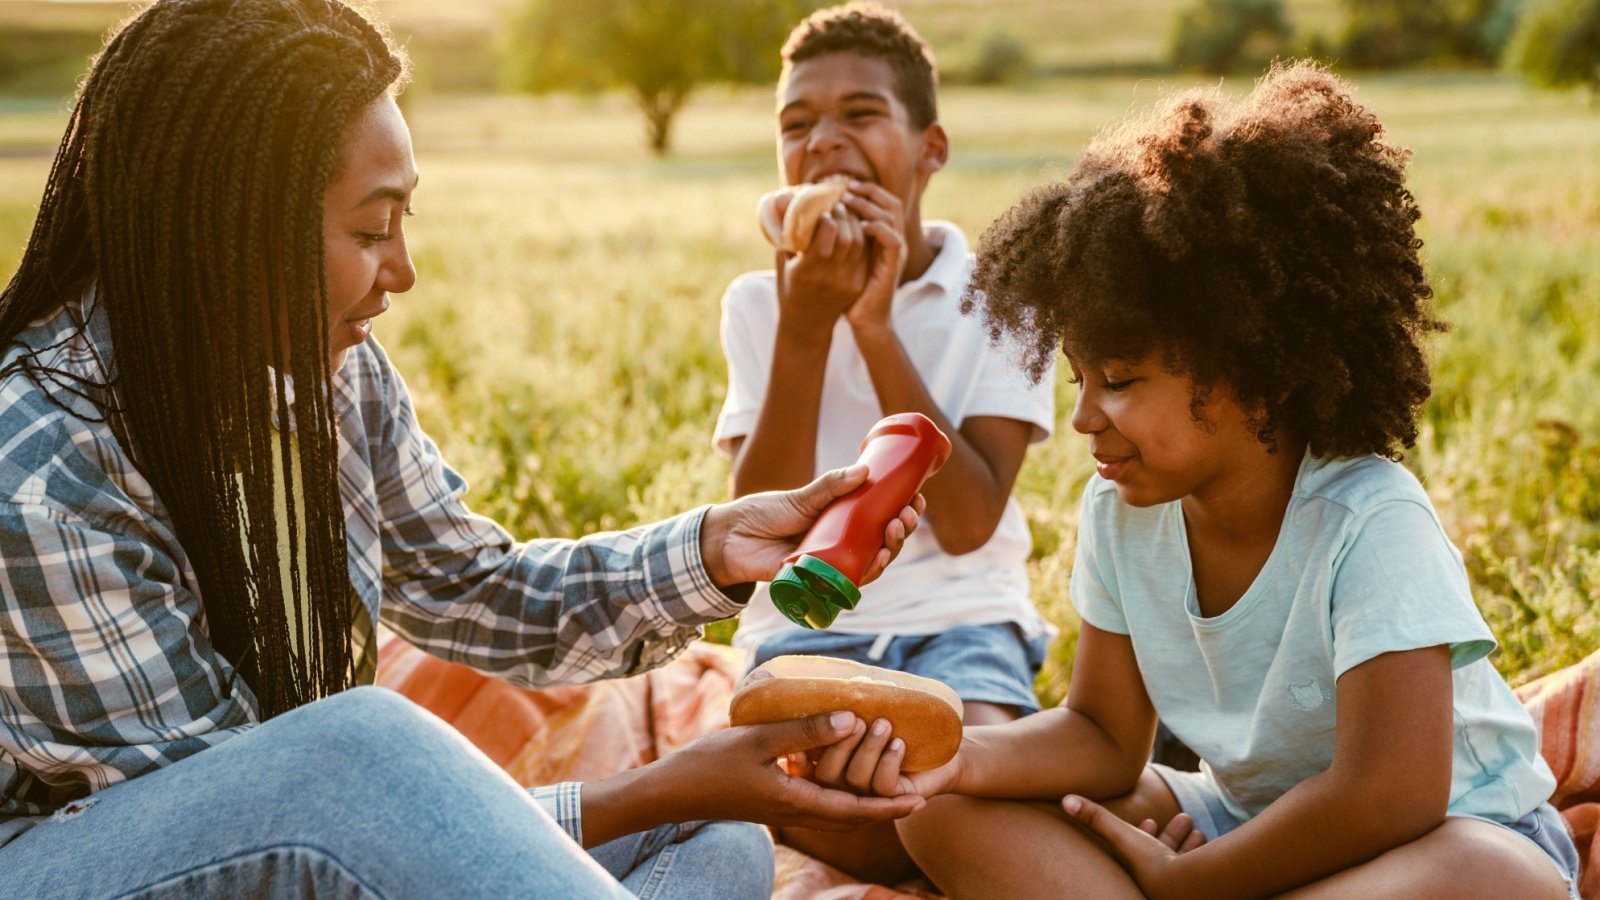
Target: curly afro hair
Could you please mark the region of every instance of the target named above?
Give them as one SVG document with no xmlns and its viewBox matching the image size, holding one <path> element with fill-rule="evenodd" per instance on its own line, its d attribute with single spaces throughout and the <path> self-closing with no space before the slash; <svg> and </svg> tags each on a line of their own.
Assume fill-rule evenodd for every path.
<svg viewBox="0 0 1600 900">
<path fill-rule="evenodd" d="M 1410 152 L 1388 142 L 1381 122 L 1353 99 L 1350 85 L 1313 62 L 1274 66 L 1243 101 L 1229 105 L 1213 90 L 1190 90 L 1095 137 L 1066 181 L 1033 190 L 985 231 L 963 309 L 983 308 L 994 339 L 1008 332 L 1024 345 L 1028 371 L 1038 379 L 1061 346 L 1074 360 L 1090 365 L 1160 353 L 1169 371 L 1189 373 L 1197 385 L 1190 408 L 1198 421 L 1213 386 L 1226 385 L 1239 399 L 1259 440 L 1273 449 L 1278 431 L 1305 440 L 1314 456 L 1398 455 L 1416 436 L 1415 420 L 1432 387 L 1422 337 L 1447 327 L 1430 313 L 1431 290 L 1421 263 L 1414 225 L 1420 214 L 1403 178 Z"/>
<path fill-rule="evenodd" d="M 937 119 L 937 64 L 932 50 L 909 23 L 895 10 L 873 2 L 852 2 L 822 9 L 809 15 L 791 31 L 781 51 L 784 73 L 796 65 L 810 59 L 834 53 L 850 53 L 885 60 L 893 71 L 898 99 L 905 105 L 915 128 L 925 129 Z"/>
</svg>

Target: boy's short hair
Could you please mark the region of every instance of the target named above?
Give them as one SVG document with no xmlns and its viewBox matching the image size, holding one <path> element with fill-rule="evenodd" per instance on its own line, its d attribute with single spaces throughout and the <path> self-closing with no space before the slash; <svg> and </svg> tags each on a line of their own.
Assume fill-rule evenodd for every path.
<svg viewBox="0 0 1600 900">
<path fill-rule="evenodd" d="M 984 232 L 964 308 L 983 305 L 993 334 L 1016 333 L 1029 348 L 1028 368 L 1038 374 L 1061 347 L 1087 365 L 1160 353 L 1168 370 L 1190 374 L 1197 384 L 1190 408 L 1198 420 L 1214 385 L 1233 390 L 1259 439 L 1271 448 L 1279 426 L 1308 442 L 1312 454 L 1339 457 L 1376 453 L 1394 458 L 1416 438 L 1415 419 L 1432 388 L 1421 339 L 1446 327 L 1429 310 L 1432 291 L 1422 267 L 1414 224 L 1420 214 L 1403 176 L 1410 152 L 1387 141 L 1382 123 L 1353 99 L 1349 84 L 1315 63 L 1275 65 L 1243 100 L 1229 104 L 1211 89 L 1180 92 L 1156 109 L 1102 132 L 1092 141 L 1066 181 L 1033 190 Z"/>
<path fill-rule="evenodd" d="M 828 54 L 846 52 L 884 60 L 893 70 L 898 98 L 907 109 L 917 129 L 925 129 L 937 120 L 937 65 L 932 50 L 909 23 L 897 11 L 874 2 L 852 2 L 818 10 L 801 21 L 790 33 L 780 53 L 785 73 L 798 63 Z"/>
</svg>

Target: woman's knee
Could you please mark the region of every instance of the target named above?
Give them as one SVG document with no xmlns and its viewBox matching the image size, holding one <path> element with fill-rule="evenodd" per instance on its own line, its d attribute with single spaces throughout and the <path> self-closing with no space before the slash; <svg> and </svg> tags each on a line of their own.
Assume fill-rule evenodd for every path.
<svg viewBox="0 0 1600 900">
<path fill-rule="evenodd" d="M 305 741 L 305 746 L 314 747 L 319 768 L 332 771 L 377 770 L 399 775 L 414 769 L 425 770 L 475 757 L 492 767 L 488 760 L 449 725 L 395 691 L 363 685 L 289 712 L 262 727 L 287 732 L 282 738 Z"/>
<path fill-rule="evenodd" d="M 447 724 L 399 694 L 381 688 L 359 687 L 295 710 L 260 726 L 268 755 L 292 746 L 298 761 L 286 775 L 294 780 L 301 803 L 328 815 L 341 806 L 404 818 L 408 809 L 506 807 L 507 815 L 530 815 L 529 804 L 521 789 L 496 765 Z"/>
</svg>

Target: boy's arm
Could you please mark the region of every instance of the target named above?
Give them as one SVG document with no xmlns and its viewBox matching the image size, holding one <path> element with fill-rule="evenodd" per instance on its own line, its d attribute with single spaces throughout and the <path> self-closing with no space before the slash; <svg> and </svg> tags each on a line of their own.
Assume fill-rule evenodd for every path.
<svg viewBox="0 0 1600 900">
<path fill-rule="evenodd" d="M 732 440 L 733 463 L 730 478 L 734 498 L 761 491 L 791 489 L 811 480 L 815 466 L 822 387 L 832 334 L 832 323 L 825 329 L 786 326 L 782 313 L 774 342 L 771 371 L 755 425 L 746 436 Z"/>
<path fill-rule="evenodd" d="M 951 440 L 952 452 L 942 469 L 925 483 L 921 491 L 929 504 L 925 522 L 944 551 L 955 556 L 979 549 L 991 538 L 1004 512 L 1034 430 L 1033 423 L 1005 417 L 971 416 L 957 430 L 935 403 L 892 327 L 854 329 L 884 415 L 912 411 L 928 416 Z"/>
<path fill-rule="evenodd" d="M 831 211 L 821 218 L 811 248 L 794 256 L 779 251 L 775 260 L 775 281 L 779 311 L 770 372 L 757 421 L 748 434 L 731 442 L 733 462 L 730 480 L 734 497 L 766 490 L 792 489 L 808 482 L 814 477 L 821 396 L 834 327 L 841 313 L 858 297 L 865 274 L 864 237 L 858 224 Z"/>
<path fill-rule="evenodd" d="M 1148 759 L 1156 728 L 1156 716 L 1139 672 L 1129 637 L 1099 629 L 1085 622 L 1080 632 L 1067 704 L 1001 725 L 967 727 L 948 786 L 924 786 L 914 774 L 910 782 L 930 797 L 940 787 L 949 792 L 981 797 L 1056 800 L 1068 792 L 1107 800 L 1132 791 Z"/>
<path fill-rule="evenodd" d="M 1452 762 L 1452 676 L 1448 647 L 1434 647 L 1385 654 L 1350 669 L 1337 682 L 1337 735 L 1333 762 L 1327 770 L 1300 783 L 1239 829 L 1178 857 L 1097 806 L 1085 806 L 1078 817 L 1103 837 L 1149 897 L 1266 897 L 1356 866 L 1424 835 L 1444 820 L 1448 808 Z"/>
<path fill-rule="evenodd" d="M 871 266 L 863 293 L 846 313 L 884 414 L 916 411 L 928 417 L 952 440 L 952 452 L 941 471 L 925 484 L 922 491 L 929 506 L 924 520 L 943 550 L 954 555 L 970 552 L 984 546 L 999 523 L 1035 428 L 1031 423 L 1006 417 L 976 416 L 966 419 L 958 431 L 935 403 L 893 327 L 890 312 L 906 251 L 900 200 L 880 185 L 860 182 L 845 204 L 864 221 L 866 235 L 874 241 Z"/>
</svg>

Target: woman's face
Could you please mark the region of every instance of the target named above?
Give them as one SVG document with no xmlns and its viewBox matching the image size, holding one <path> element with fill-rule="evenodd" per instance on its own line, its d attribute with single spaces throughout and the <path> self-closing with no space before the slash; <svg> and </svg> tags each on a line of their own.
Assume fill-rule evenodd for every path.
<svg viewBox="0 0 1600 900">
<path fill-rule="evenodd" d="M 392 96 L 385 94 L 356 116 L 343 146 L 340 174 L 326 190 L 322 204 L 328 294 L 330 372 L 341 367 L 349 350 L 370 337 L 373 319 L 389 308 L 389 294 L 409 291 L 416 278 L 403 231 L 403 217 L 410 214 L 410 200 L 418 180 L 408 128 Z"/>
</svg>

